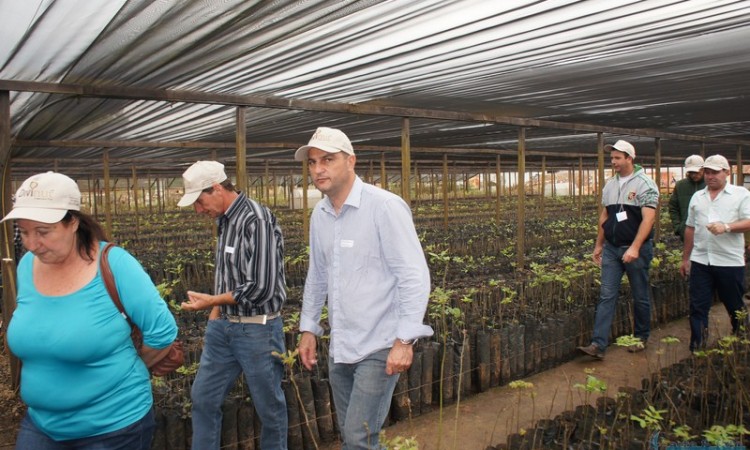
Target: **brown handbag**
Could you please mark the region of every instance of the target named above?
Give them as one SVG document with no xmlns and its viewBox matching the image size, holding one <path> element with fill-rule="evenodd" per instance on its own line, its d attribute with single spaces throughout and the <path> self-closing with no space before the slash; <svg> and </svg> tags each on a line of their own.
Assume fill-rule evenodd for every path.
<svg viewBox="0 0 750 450">
<path fill-rule="evenodd" d="M 101 253 L 100 264 L 100 271 L 109 295 L 119 311 L 127 321 L 131 328 L 131 337 L 134 346 L 140 356 L 143 344 L 143 338 L 141 330 L 135 325 L 125 311 L 116 288 L 115 281 L 108 262 L 108 256 L 109 250 L 115 245 L 111 243 L 107 243 Z M 169 345 L 169 350 L 161 354 L 159 359 L 151 363 L 149 369 L 152 375 L 157 376 L 164 376 L 174 371 L 183 365 L 184 361 L 184 351 L 181 341 L 176 340 Z"/>
</svg>

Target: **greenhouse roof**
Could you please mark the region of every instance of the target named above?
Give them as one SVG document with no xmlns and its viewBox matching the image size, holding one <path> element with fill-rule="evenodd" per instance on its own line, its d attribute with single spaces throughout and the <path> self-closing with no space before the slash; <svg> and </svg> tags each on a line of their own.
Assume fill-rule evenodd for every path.
<svg viewBox="0 0 750 450">
<path fill-rule="evenodd" d="M 608 143 L 620 138 L 631 139 L 644 161 L 654 160 L 657 137 L 665 164 L 679 165 L 689 153 L 722 153 L 734 161 L 750 140 L 750 1 L 694 0 L 605 1 L 369 0 L 252 1 L 244 0 L 0 0 L 0 90 L 10 91 L 11 165 L 14 170 L 35 170 L 72 164 L 97 169 L 106 146 L 111 160 L 171 170 L 198 158 L 234 159 L 238 105 L 243 107 L 250 161 L 292 162 L 293 151 L 320 125 L 342 128 L 351 138 L 362 159 L 386 157 L 400 162 L 403 117 L 408 117 L 412 160 L 439 163 L 446 148 L 464 163 L 487 164 L 498 156 L 512 164 L 518 148 L 519 126 L 524 126 L 527 158 L 578 164 L 578 157 L 596 157 L 599 135 Z"/>
</svg>

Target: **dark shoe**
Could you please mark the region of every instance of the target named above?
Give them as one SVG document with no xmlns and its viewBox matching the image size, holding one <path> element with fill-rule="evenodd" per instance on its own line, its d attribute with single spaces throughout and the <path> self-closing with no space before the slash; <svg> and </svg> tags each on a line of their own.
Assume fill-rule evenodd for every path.
<svg viewBox="0 0 750 450">
<path fill-rule="evenodd" d="M 602 360 L 604 357 L 604 353 L 596 344 L 592 343 L 590 345 L 577 348 L 579 351 L 597 359 Z"/>
<path fill-rule="evenodd" d="M 631 353 L 637 353 L 643 351 L 647 348 L 647 343 L 645 342 L 640 342 L 626 347 L 627 351 Z"/>
</svg>

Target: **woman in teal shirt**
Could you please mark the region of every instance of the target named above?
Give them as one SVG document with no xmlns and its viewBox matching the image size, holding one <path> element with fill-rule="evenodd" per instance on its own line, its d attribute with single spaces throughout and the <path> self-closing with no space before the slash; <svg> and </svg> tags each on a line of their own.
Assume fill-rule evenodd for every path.
<svg viewBox="0 0 750 450">
<path fill-rule="evenodd" d="M 29 177 L 17 191 L 14 208 L 3 220 L 15 219 L 28 252 L 19 262 L 17 306 L 8 328 L 7 337 L 11 350 L 22 361 L 21 396 L 28 408 L 17 437 L 16 448 L 41 450 L 150 449 L 154 429 L 153 404 L 149 373 L 145 363 L 176 339 L 177 328 L 173 317 L 149 277 L 138 262 L 122 248 L 113 248 L 109 254 L 109 261 L 125 311 L 145 336 L 143 358 L 139 356 L 131 341 L 129 325 L 109 297 L 99 271 L 99 254 L 106 240 L 104 230 L 92 217 L 80 212 L 80 192 L 76 183 L 65 175 L 48 172 Z"/>
</svg>

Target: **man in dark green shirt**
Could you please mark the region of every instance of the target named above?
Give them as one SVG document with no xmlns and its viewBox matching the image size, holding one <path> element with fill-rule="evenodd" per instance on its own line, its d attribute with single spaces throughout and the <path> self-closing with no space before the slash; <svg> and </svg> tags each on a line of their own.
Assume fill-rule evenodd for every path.
<svg viewBox="0 0 750 450">
<path fill-rule="evenodd" d="M 676 234 L 680 236 L 681 241 L 684 241 L 685 225 L 688 213 L 688 207 L 693 194 L 705 187 L 702 166 L 704 162 L 703 158 L 698 155 L 691 155 L 685 161 L 685 165 L 684 170 L 686 174 L 685 178 L 677 182 L 671 195 L 669 202 L 669 212 L 672 224 Z"/>
</svg>

